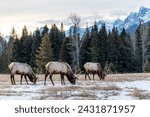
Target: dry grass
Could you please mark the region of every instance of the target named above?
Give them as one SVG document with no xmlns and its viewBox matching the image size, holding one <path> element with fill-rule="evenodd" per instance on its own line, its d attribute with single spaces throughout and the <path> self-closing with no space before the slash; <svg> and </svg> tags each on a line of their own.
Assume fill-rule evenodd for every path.
<svg viewBox="0 0 150 117">
<path fill-rule="evenodd" d="M 39 96 L 36 96 L 31 99 L 33 100 L 45 100 L 50 97 L 48 96 L 50 95 L 43 95 Z"/>
<path fill-rule="evenodd" d="M 142 80 L 146 79 L 150 77 L 150 73 L 133 73 L 131 74 L 111 74 L 106 76 L 104 81 L 106 82 L 118 82 L 127 81 Z M 0 74 L 0 82 L 9 82 L 10 84 L 10 78 L 9 74 Z M 38 78 L 39 78 L 37 82 L 42 81 L 44 81 L 44 74 L 37 74 Z M 56 81 L 60 81 L 60 75 L 54 75 L 53 78 L 54 82 Z M 79 77 L 79 81 L 85 81 L 85 75 L 83 74 L 82 74 L 77 77 Z M 20 79 L 20 75 L 15 75 L 15 79 L 17 84 L 19 84 Z M 102 81 L 100 81 L 97 75 L 95 75 L 95 81 L 97 81 L 104 82 Z M 47 83 L 51 82 L 50 81 L 48 77 L 47 78 Z M 90 81 L 87 77 L 87 80 L 86 81 Z M 25 81 L 24 78 L 23 81 Z M 149 78 L 148 80 L 150 80 Z M 78 83 L 78 80 L 77 81 Z"/>
<path fill-rule="evenodd" d="M 32 99 L 41 100 L 53 99 L 54 100 L 58 100 L 73 99 L 71 98 L 75 99 L 79 99 L 83 100 L 88 99 L 96 99 L 97 98 L 94 92 L 84 91 L 80 91 L 77 93 L 76 93 L 69 91 L 59 91 L 55 92 L 52 91 L 48 92 L 47 93 L 45 92 L 46 95 L 41 95 L 37 97 L 37 96 L 32 98 Z"/>
<path fill-rule="evenodd" d="M 129 82 L 137 80 L 141 80 L 148 79 L 150 77 L 150 73 L 134 73 L 130 74 L 115 74 L 107 75 L 106 80 L 106 81 L 111 82 L 118 82 L 129 81 Z"/>
<path fill-rule="evenodd" d="M 122 90 L 122 89 L 116 86 L 110 86 L 106 87 L 102 87 L 102 89 L 106 91 L 111 90 Z"/>
<path fill-rule="evenodd" d="M 116 86 L 112 85 L 113 86 L 108 86 L 100 87 L 96 86 L 98 87 L 92 87 L 91 90 L 102 90 L 106 91 L 117 90 L 119 91 L 122 90 L 122 89 Z"/>
<path fill-rule="evenodd" d="M 15 92 L 17 91 L 10 91 L 4 90 L 0 90 L 0 96 L 17 96 L 15 95 L 20 96 L 23 94 L 19 93 Z"/>
<path fill-rule="evenodd" d="M 106 99 L 111 96 L 117 96 L 119 93 L 115 91 L 110 91 L 104 95 L 105 100 Z"/>
<path fill-rule="evenodd" d="M 43 95 L 37 98 L 34 99 L 52 99 L 50 98 L 57 100 L 55 99 L 59 100 L 70 99 L 70 98 L 82 100 L 88 100 L 97 99 L 101 99 L 104 97 L 97 97 L 97 92 L 102 91 L 104 92 L 102 92 L 105 98 L 108 98 L 110 96 L 114 96 L 118 95 L 118 92 L 115 91 L 121 91 L 122 89 L 116 86 L 111 85 L 113 86 L 98 87 L 100 86 L 90 87 L 85 87 L 85 88 L 78 86 L 70 86 L 54 87 L 56 86 L 46 89 L 47 90 L 42 90 L 43 94 L 47 94 L 45 95 Z"/>
<path fill-rule="evenodd" d="M 129 74 L 125 73 L 127 74 L 109 74 L 106 76 L 104 81 L 106 82 L 120 82 L 129 81 L 129 82 L 137 80 L 144 80 L 145 79 L 150 80 L 150 79 L 147 79 L 150 77 L 150 73 L 135 73 Z M 79 76 L 79 80 L 81 81 L 85 81 L 85 76 L 83 74 Z M 100 81 L 97 75 L 95 75 L 95 81 L 97 81 L 104 82 L 102 81 Z M 90 81 L 87 77 L 87 80 L 86 81 Z M 92 80 L 92 75 L 91 78 Z"/>
<path fill-rule="evenodd" d="M 104 81 L 100 81 L 97 75 L 95 75 L 95 80 L 91 81 L 87 78 L 86 82 L 83 74 L 79 76 L 79 80 L 76 81 L 76 85 L 70 85 L 70 84 L 66 78 L 65 79 L 66 85 L 62 86 L 61 85 L 60 79 L 60 75 L 55 75 L 53 76 L 53 80 L 55 84 L 55 86 L 54 87 L 48 77 L 47 80 L 47 86 L 44 86 L 43 81 L 44 83 L 44 74 L 40 75 L 37 75 L 39 78 L 36 85 L 32 85 L 32 83 L 30 82 L 31 85 L 26 85 L 26 83 L 24 79 L 23 78 L 23 83 L 24 84 L 20 85 L 20 76 L 18 75 L 15 76 L 16 83 L 17 85 L 16 86 L 12 86 L 11 84 L 9 75 L 5 75 L 5 74 L 0 75 L 0 96 L 27 96 L 31 96 L 31 99 L 38 100 L 47 100 L 51 99 L 56 100 L 73 99 L 82 100 L 104 99 L 107 99 L 112 96 L 116 96 L 120 94 L 120 92 L 125 90 L 126 89 L 133 92 L 128 92 L 127 96 L 128 95 L 130 95 L 137 98 L 138 99 L 150 99 L 150 92 L 148 93 L 142 90 L 136 89 L 131 89 L 127 87 L 125 89 L 121 89 L 121 88 L 115 85 L 115 82 L 121 82 L 121 83 L 125 81 L 130 82 L 138 80 L 150 80 L 150 73 L 142 73 L 140 74 L 117 74 L 107 75 L 105 80 Z M 33 90 L 32 91 L 36 86 L 38 90 Z M 19 90 L 24 86 L 24 90 Z M 28 89 L 29 87 L 31 90 Z"/>
<path fill-rule="evenodd" d="M 150 93 L 146 93 L 144 90 L 134 89 L 132 93 L 130 95 L 139 99 L 150 99 Z"/>
</svg>

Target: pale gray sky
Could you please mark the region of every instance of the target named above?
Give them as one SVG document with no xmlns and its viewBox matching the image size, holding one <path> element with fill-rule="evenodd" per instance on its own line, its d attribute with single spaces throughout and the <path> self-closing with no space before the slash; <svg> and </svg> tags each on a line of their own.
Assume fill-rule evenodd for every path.
<svg viewBox="0 0 150 117">
<path fill-rule="evenodd" d="M 5 27 L 5 28 L 10 25 L 19 25 L 19 23 L 36 22 L 50 20 L 61 20 L 68 17 L 72 11 L 78 14 L 83 17 L 93 16 L 94 17 L 101 17 L 105 19 L 109 19 L 112 20 L 118 18 L 124 18 L 131 12 L 136 12 L 138 11 L 140 6 L 150 7 L 150 0 L 0 0 L 0 31 L 2 32 L 1 26 L 2 27 L 6 26 Z"/>
</svg>

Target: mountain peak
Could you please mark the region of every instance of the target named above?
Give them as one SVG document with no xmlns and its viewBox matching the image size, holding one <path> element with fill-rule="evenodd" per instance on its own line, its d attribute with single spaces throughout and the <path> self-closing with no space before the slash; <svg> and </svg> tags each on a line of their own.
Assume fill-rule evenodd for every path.
<svg viewBox="0 0 150 117">
<path fill-rule="evenodd" d="M 143 17 L 146 13 L 146 11 L 147 13 L 150 9 L 143 6 L 141 6 L 139 10 L 139 16 Z"/>
<path fill-rule="evenodd" d="M 112 30 L 113 27 L 116 27 L 120 33 L 124 27 L 127 31 L 128 32 L 134 32 L 137 28 L 141 20 L 142 23 L 145 23 L 150 22 L 150 8 L 147 8 L 143 6 L 140 7 L 138 12 L 131 12 L 124 20 L 116 19 L 116 20 L 112 22 L 101 19 L 101 18 L 97 21 L 98 29 L 100 29 L 103 23 L 105 23 L 106 29 L 106 30 L 110 31 L 108 30 Z M 83 35 L 85 30 L 85 29 L 82 28 L 82 30 L 80 30 L 80 34 Z M 69 29 L 66 34 L 66 35 L 69 34 Z M 93 26 L 88 27 L 91 29 L 92 27 Z"/>
<path fill-rule="evenodd" d="M 147 8 L 143 6 L 142 7 L 141 5 L 140 10 L 144 10 L 149 9 Z"/>
<path fill-rule="evenodd" d="M 123 23 L 123 21 L 119 19 L 116 19 L 113 24 L 115 26 L 119 24 L 119 25 Z"/>
</svg>

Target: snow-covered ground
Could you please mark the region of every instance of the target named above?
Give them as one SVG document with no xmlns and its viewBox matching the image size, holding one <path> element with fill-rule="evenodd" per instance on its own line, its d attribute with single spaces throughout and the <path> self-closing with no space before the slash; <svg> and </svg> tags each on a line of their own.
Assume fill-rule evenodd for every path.
<svg viewBox="0 0 150 117">
<path fill-rule="evenodd" d="M 60 83 L 60 76 L 54 76 L 53 78 L 55 85 L 56 86 L 52 86 L 51 82 L 47 78 L 47 84 L 48 85 L 44 86 L 43 81 L 44 75 L 40 75 L 40 77 L 39 82 L 38 80 L 35 86 L 31 82 L 28 86 L 24 81 L 22 85 L 19 84 L 20 76 L 16 76 L 16 81 L 17 85 L 11 85 L 9 77 L 9 75 L 0 75 L 0 99 L 3 100 L 92 100 L 90 99 L 99 100 L 103 99 L 106 100 L 129 100 L 150 99 L 150 76 L 149 72 L 144 74 L 123 74 L 107 75 L 106 79 L 103 81 L 101 81 L 96 77 L 95 81 L 86 80 L 85 82 L 84 78 L 84 74 L 83 76 L 82 74 L 76 82 L 76 85 L 73 85 L 68 82 L 66 78 L 66 85 L 62 86 Z"/>
</svg>

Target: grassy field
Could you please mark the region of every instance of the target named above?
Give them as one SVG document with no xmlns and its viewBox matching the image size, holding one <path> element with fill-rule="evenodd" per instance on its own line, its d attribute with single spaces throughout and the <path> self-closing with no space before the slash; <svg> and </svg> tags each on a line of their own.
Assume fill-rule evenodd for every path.
<svg viewBox="0 0 150 117">
<path fill-rule="evenodd" d="M 130 100 L 137 99 L 135 100 L 146 99 L 150 99 L 150 73 L 142 73 L 138 74 L 117 74 L 107 75 L 105 80 L 104 81 L 100 81 L 96 75 L 95 77 L 95 81 L 91 80 L 91 82 L 88 78 L 85 82 L 84 75 L 80 75 L 78 80 L 77 80 L 75 85 L 70 84 L 66 78 L 65 77 L 66 85 L 62 86 L 60 82 L 60 77 L 59 75 L 55 75 L 53 76 L 53 80 L 55 84 L 55 86 L 53 86 L 48 78 L 47 79 L 47 84 L 48 85 L 44 86 L 44 76 L 45 75 L 41 74 L 38 75 L 39 79 L 35 85 L 33 85 L 30 81 L 28 86 L 23 78 L 23 84 L 21 86 L 20 84 L 20 76 L 16 75 L 15 77 L 16 83 L 18 85 L 11 85 L 10 78 L 10 76 L 5 74 L 1 74 L 0 77 L 0 99 L 3 100 L 102 100 L 100 99 L 107 100 L 111 100 L 109 99 L 118 100 Z"/>
</svg>

